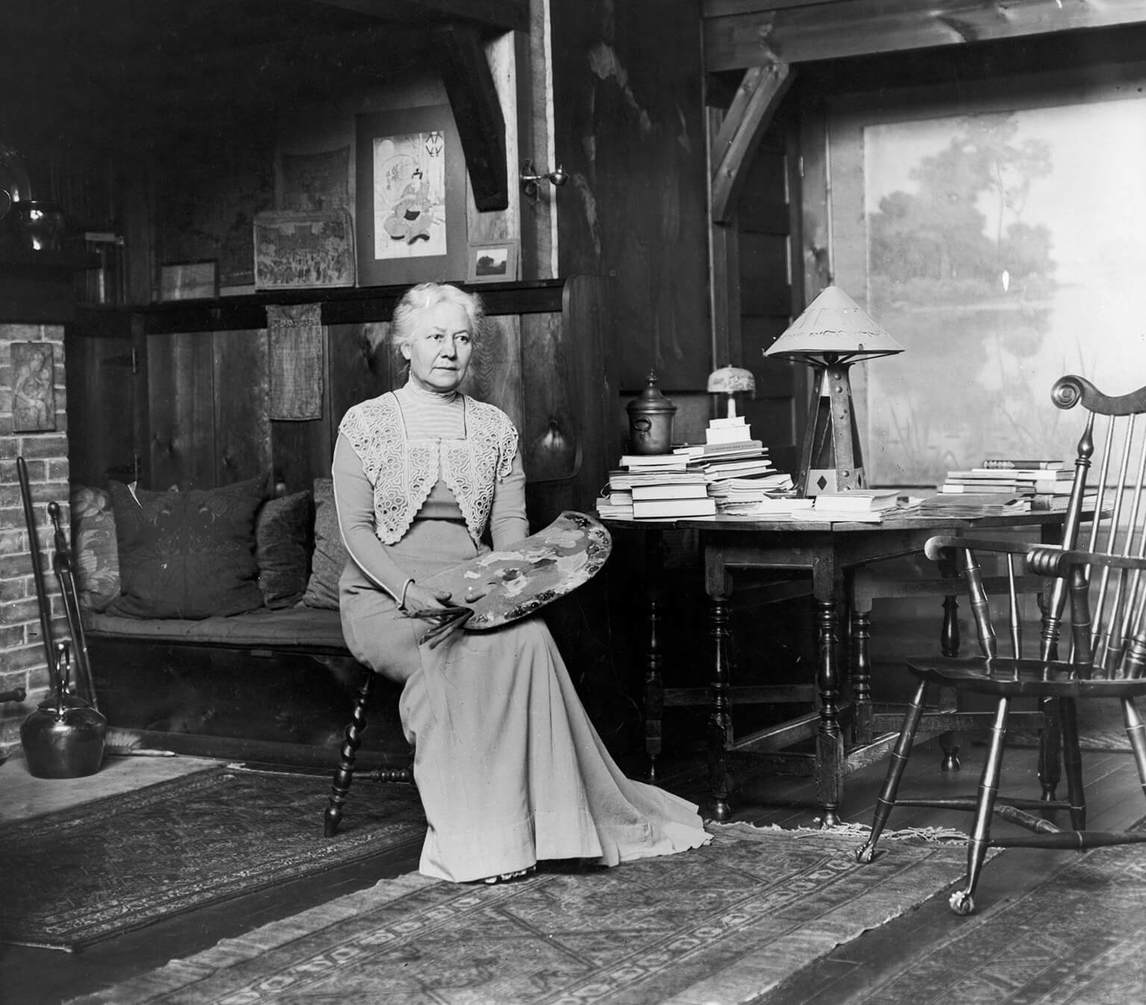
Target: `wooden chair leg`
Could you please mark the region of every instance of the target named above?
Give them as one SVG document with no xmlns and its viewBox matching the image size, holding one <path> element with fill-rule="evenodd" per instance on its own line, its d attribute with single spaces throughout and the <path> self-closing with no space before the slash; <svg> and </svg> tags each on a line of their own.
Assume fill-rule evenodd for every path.
<svg viewBox="0 0 1146 1005">
<path fill-rule="evenodd" d="M 1040 736 L 1038 774 L 1042 789 L 1042 798 L 1044 802 L 1054 801 L 1056 791 L 1061 775 L 1061 732 L 1058 699 L 1048 698 L 1042 700 L 1042 730 Z"/>
<path fill-rule="evenodd" d="M 991 820 L 999 788 L 1010 699 L 1004 697 L 999 700 L 994 721 L 990 733 L 989 749 L 980 782 L 974 827 L 968 845 L 966 888 L 954 892 L 949 899 L 949 907 L 956 915 L 970 915 L 974 909 L 973 897 L 989 848 Z"/>
<path fill-rule="evenodd" d="M 1124 723 L 1134 756 L 1141 786 L 1146 794 L 1146 725 L 1140 715 L 1132 698 L 1122 698 Z"/>
<path fill-rule="evenodd" d="M 366 725 L 366 707 L 374 685 L 374 672 L 367 670 L 364 676 L 340 752 L 340 760 L 333 779 L 330 799 L 324 814 L 324 835 L 331 838 L 337 833 L 342 817 L 342 808 L 352 783 L 356 753 L 361 744 Z"/>
<path fill-rule="evenodd" d="M 1081 831 L 1086 829 L 1086 804 L 1077 723 L 1077 707 L 1074 698 L 1062 698 L 1060 702 L 1060 713 L 1063 765 L 1067 783 L 1071 824 L 1072 830 Z"/>
<path fill-rule="evenodd" d="M 884 785 L 878 798 L 871 831 L 867 840 L 856 853 L 856 862 L 867 863 L 874 859 L 875 848 L 895 804 L 897 792 L 904 770 L 909 759 L 915 736 L 922 716 L 927 687 L 926 683 L 920 683 L 907 710 L 901 731 L 890 757 L 889 766 Z"/>
</svg>

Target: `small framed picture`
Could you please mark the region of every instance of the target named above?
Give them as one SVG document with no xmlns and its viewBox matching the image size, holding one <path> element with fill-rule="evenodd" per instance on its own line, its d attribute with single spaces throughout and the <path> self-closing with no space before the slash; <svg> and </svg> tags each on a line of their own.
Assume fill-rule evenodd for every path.
<svg viewBox="0 0 1146 1005">
<path fill-rule="evenodd" d="M 258 213 L 254 219 L 255 287 L 260 290 L 354 286 L 355 280 L 354 235 L 349 213 L 341 208 L 332 210 L 302 212 L 288 211 Z"/>
<path fill-rule="evenodd" d="M 469 247 L 467 281 L 471 283 L 515 281 L 518 277 L 518 241 L 505 241 L 503 242 L 475 245 Z"/>
<path fill-rule="evenodd" d="M 159 269 L 159 301 L 169 301 L 208 298 L 213 298 L 218 295 L 217 264 L 215 260 L 174 263 L 161 265 Z"/>
</svg>

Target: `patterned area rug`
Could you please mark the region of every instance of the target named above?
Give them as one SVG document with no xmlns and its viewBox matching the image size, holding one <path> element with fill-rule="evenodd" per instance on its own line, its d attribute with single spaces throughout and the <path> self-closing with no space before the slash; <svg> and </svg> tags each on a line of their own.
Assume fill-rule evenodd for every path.
<svg viewBox="0 0 1146 1005">
<path fill-rule="evenodd" d="M 404 846 L 418 847 L 426 832 L 420 804 L 414 787 L 360 787 L 337 837 L 323 838 L 323 814 L 330 786 L 329 777 L 262 773 L 217 768 L 0 827 L 0 941 L 47 948 L 73 950 L 175 914 Z"/>
<path fill-rule="evenodd" d="M 714 842 L 699 850 L 590 871 L 546 871 L 520 881 L 495 886 L 447 884 L 411 874 L 338 899 L 81 1000 L 122 1004 L 145 1002 L 245 1003 L 317 1001 L 355 1001 L 482 1005 L 688 1002 L 730 1003 L 750 1001 L 817 957 L 914 907 L 958 879 L 964 866 L 962 846 L 888 841 L 885 854 L 866 867 L 854 864 L 855 836 L 734 826 L 715 826 Z"/>
<path fill-rule="evenodd" d="M 951 918 L 950 935 L 918 960 L 848 1001 L 896 1005 L 936 1002 L 1005 1005 L 1032 1003 L 1129 1005 L 1146 999 L 1146 848 L 1132 845 L 1091 851 L 1050 875 L 1038 888 L 965 919 Z M 1023 850 L 1014 854 L 1039 854 Z"/>
</svg>

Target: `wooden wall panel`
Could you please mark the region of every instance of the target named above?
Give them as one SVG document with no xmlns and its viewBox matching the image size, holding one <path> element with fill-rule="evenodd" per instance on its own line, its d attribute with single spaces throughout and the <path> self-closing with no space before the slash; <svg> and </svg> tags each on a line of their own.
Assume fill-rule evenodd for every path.
<svg viewBox="0 0 1146 1005">
<path fill-rule="evenodd" d="M 161 490 L 177 484 L 186 487 L 207 487 L 213 484 L 215 473 L 215 431 L 213 344 L 210 333 L 148 336 L 147 353 L 151 439 L 149 446 L 150 483 L 146 488 Z"/>
<path fill-rule="evenodd" d="M 578 470 L 577 458 L 583 437 L 576 404 L 582 390 L 569 384 L 573 372 L 561 315 L 557 314 L 523 315 L 521 323 L 524 419 L 520 427 L 523 459 L 527 476 L 533 482 L 549 482 L 570 479 Z"/>
<path fill-rule="evenodd" d="M 651 366 L 656 368 L 666 390 L 702 389 L 711 365 L 707 256 L 707 167 L 700 56 L 700 14 L 697 0 L 628 0 L 623 5 L 599 0 L 551 0 L 556 155 L 571 177 L 557 195 L 560 275 L 602 275 L 614 278 L 606 320 L 618 355 L 622 390 L 639 391 Z"/>
<path fill-rule="evenodd" d="M 329 409 L 323 420 L 328 432 L 327 450 L 332 451 L 338 424 L 349 407 L 391 389 L 398 378 L 394 371 L 394 359 L 388 343 L 390 322 L 327 326 L 327 396 L 329 400 Z M 329 458 L 325 464 L 329 470 Z"/>
<path fill-rule="evenodd" d="M 134 477 L 135 433 L 134 429 L 135 397 L 142 382 L 132 371 L 132 342 L 129 330 L 121 337 L 77 337 L 70 329 L 66 336 L 66 363 L 69 418 L 68 439 L 70 478 L 72 482 L 103 487 L 109 478 L 127 482 Z"/>
<path fill-rule="evenodd" d="M 224 485 L 265 473 L 271 468 L 271 442 L 269 412 L 268 336 L 266 330 L 250 331 L 217 331 L 213 336 L 215 439 L 214 466 L 214 485 Z"/>
<path fill-rule="evenodd" d="M 475 344 L 468 375 L 461 388 L 463 392 L 501 408 L 521 431 L 523 424 L 521 318 L 517 315 L 486 316 Z"/>
</svg>

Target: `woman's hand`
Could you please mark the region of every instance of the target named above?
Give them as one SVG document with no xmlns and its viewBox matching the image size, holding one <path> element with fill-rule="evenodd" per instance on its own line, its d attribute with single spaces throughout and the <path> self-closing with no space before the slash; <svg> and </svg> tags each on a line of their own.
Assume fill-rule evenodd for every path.
<svg viewBox="0 0 1146 1005">
<path fill-rule="evenodd" d="M 446 591 L 436 590 L 418 585 L 416 582 L 411 582 L 405 593 L 405 602 L 400 609 L 409 617 L 417 616 L 417 612 L 438 610 L 447 606 L 451 598 L 450 592 Z"/>
</svg>

